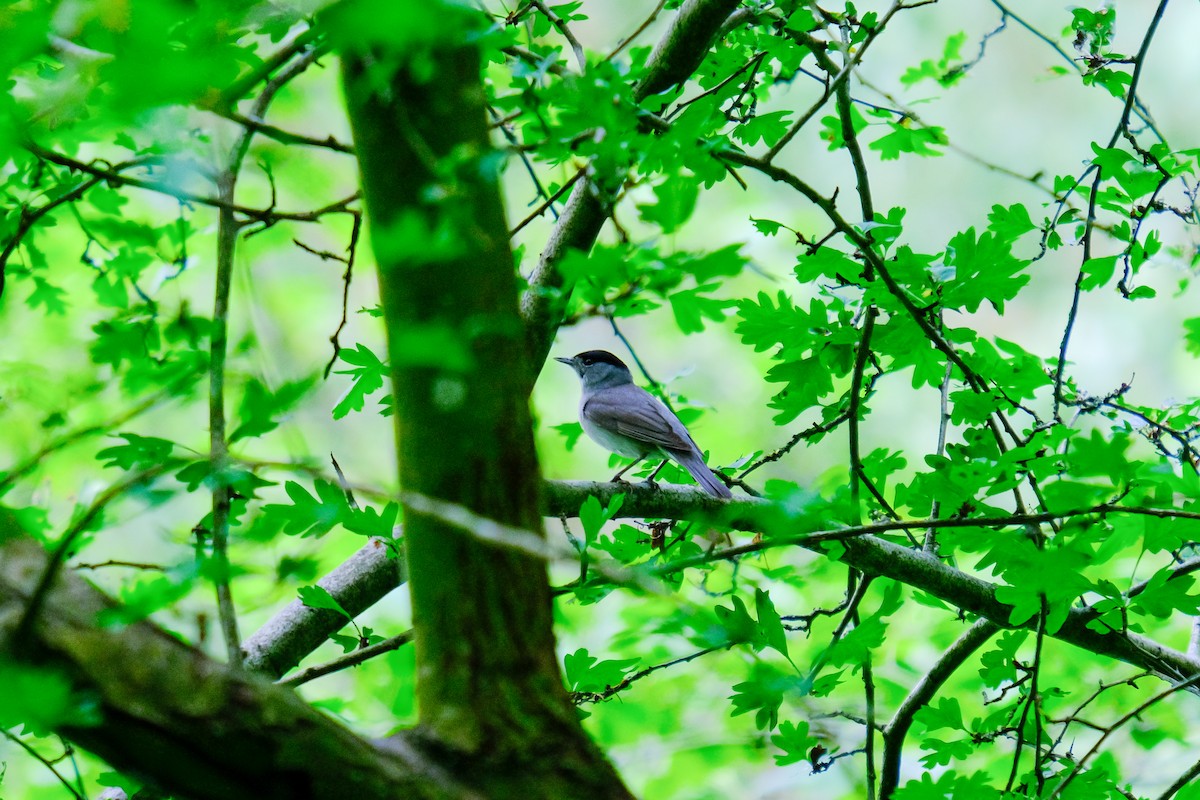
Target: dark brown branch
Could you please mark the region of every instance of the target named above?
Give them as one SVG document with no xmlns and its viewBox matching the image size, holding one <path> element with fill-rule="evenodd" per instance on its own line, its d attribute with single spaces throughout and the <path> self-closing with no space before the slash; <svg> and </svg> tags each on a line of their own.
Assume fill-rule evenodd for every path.
<svg viewBox="0 0 1200 800">
<path fill-rule="evenodd" d="M 728 644 L 703 649 L 694 653 L 659 664 L 654 665 L 632 673 L 616 684 L 605 688 L 603 692 L 574 692 L 572 698 L 577 705 L 587 703 L 599 703 L 612 698 L 636 682 L 652 674 L 657 671 L 690 662 L 705 655 L 721 650 L 728 649 Z"/>
<path fill-rule="evenodd" d="M 880 800 L 889 800 L 899 786 L 901 761 L 904 740 L 917 712 L 928 704 L 945 683 L 971 655 L 1000 629 L 998 625 L 986 619 L 979 619 L 960 638 L 953 643 L 909 693 L 896 711 L 883 734 L 884 752 L 881 773 Z"/>
<path fill-rule="evenodd" d="M 315 679 L 350 667 L 359 665 L 372 658 L 396 650 L 412 641 L 412 631 L 410 630 L 375 644 L 365 646 L 325 663 L 306 668 L 276 682 L 281 685 L 295 687 Z"/>
<path fill-rule="evenodd" d="M 37 156 L 53 163 L 100 178 L 115 186 L 126 185 L 169 196 L 178 200 L 219 209 L 228 209 L 256 223 L 273 224 L 284 221 L 303 222 L 314 222 L 331 213 L 346 212 L 348 207 L 360 198 L 357 193 L 310 211 L 278 211 L 272 208 L 261 209 L 243 206 L 214 197 L 187 192 L 167 184 L 130 176 L 111 167 L 101 166 L 101 162 L 83 162 L 30 142 L 25 145 L 27 150 Z"/>
</svg>

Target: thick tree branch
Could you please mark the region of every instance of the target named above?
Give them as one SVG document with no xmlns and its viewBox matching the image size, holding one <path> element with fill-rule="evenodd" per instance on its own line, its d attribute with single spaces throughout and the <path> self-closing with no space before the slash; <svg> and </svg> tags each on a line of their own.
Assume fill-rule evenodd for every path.
<svg viewBox="0 0 1200 800">
<path fill-rule="evenodd" d="M 773 530 L 776 534 L 758 541 L 723 549 L 685 562 L 673 562 L 673 568 L 682 569 L 782 547 L 803 546 L 824 553 L 822 548 L 831 542 L 904 531 L 1036 525 L 1085 516 L 1121 514 L 1199 520 L 1200 513 L 1108 504 L 1059 511 L 998 517 L 892 521 L 876 524 L 819 529 L 813 519 L 796 517 L 767 500 L 747 498 L 724 502 L 695 487 L 659 484 L 657 488 L 590 481 L 548 481 L 543 488 L 543 512 L 548 518 L 575 517 L 585 498 L 595 496 L 605 506 L 618 494 L 626 495 L 619 516 L 623 518 L 656 518 L 707 521 L 735 530 L 754 532 Z M 345 624 L 345 618 L 335 612 L 308 608 L 296 599 L 245 642 L 245 666 L 277 678 L 286 673 Z M 364 611 L 405 580 L 395 559 L 388 559 L 381 545 L 371 543 L 319 582 L 355 617 Z M 554 547 L 530 548 L 490 536 L 490 541 L 514 547 L 540 557 L 550 557 Z M 1189 561 L 1173 570 L 1172 575 L 1194 573 L 1197 562 Z M 1145 589 L 1141 583 L 1127 593 L 1131 598 Z M 475 523 L 457 527 L 468 531 Z M 432 504 L 429 513 L 438 514 Z"/>
<path fill-rule="evenodd" d="M 706 521 L 738 529 L 765 533 L 761 541 L 716 551 L 704 556 L 671 562 L 659 568 L 660 573 L 673 573 L 717 559 L 727 559 L 779 546 L 799 546 L 824 556 L 836 555 L 838 560 L 869 575 L 887 577 L 926 592 L 965 611 L 988 619 L 1001 627 L 1037 629 L 1037 617 L 1017 626 L 1010 622 L 1012 607 L 995 599 L 997 585 L 948 566 L 927 555 L 883 540 L 874 534 L 906 528 L 994 526 L 998 521 L 960 519 L 878 524 L 839 530 L 797 532 L 798 527 L 815 527 L 811 518 L 790 514 L 781 507 L 762 500 L 723 501 L 706 496 L 700 490 L 680 487 L 647 488 L 577 482 L 555 482 L 548 484 L 545 511 L 551 517 L 575 517 L 584 499 L 592 493 L 605 505 L 614 494 L 625 493 L 627 497 L 619 512 L 620 517 L 660 517 Z M 1150 670 L 1172 682 L 1200 672 L 1200 661 L 1132 632 L 1094 630 L 1098 615 L 1089 609 L 1071 608 L 1062 626 L 1051 634 L 1052 638 Z M 1100 506 L 1093 509 L 1049 515 L 1061 519 L 1089 513 L 1144 513 L 1146 509 L 1122 509 L 1116 506 Z M 1041 519 L 1048 515 L 1015 515 L 1011 519 Z"/>
<path fill-rule="evenodd" d="M 299 797 L 412 798 L 466 798 L 475 796 L 457 787 L 435 763 L 394 748 L 379 748 L 307 705 L 290 690 L 216 662 L 146 621 L 117 626 L 103 623 L 103 615 L 116 609 L 111 601 L 75 574 L 61 573 L 48 591 L 29 638 L 21 643 L 19 663 L 64 675 L 75 689 L 97 702 L 101 723 L 91 726 L 65 721 L 57 728 L 61 734 L 103 757 L 117 769 L 139 776 L 180 797 L 216 800 L 292 800 Z M 31 599 L 38 577 L 44 573 L 50 556 L 5 513 L 0 519 L 0 659 L 14 659 L 13 626 Z"/>
<path fill-rule="evenodd" d="M 334 610 L 309 608 L 297 598 L 243 642 L 244 664 L 246 669 L 263 673 L 273 678 L 280 678 L 293 668 L 337 631 L 347 624 L 346 618 Z M 395 556 L 382 540 L 372 539 L 349 559 L 317 582 L 353 617 L 363 613 L 404 581 L 403 560 Z"/>
</svg>

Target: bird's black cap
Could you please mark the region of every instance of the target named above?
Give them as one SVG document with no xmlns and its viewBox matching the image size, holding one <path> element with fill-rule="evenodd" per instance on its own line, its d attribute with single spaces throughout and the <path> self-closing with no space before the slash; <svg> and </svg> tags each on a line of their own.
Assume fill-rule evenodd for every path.
<svg viewBox="0 0 1200 800">
<path fill-rule="evenodd" d="M 622 368 L 627 370 L 628 368 L 624 362 L 610 352 L 602 350 L 592 350 L 578 353 L 575 357 L 582 365 L 587 366 L 597 363 L 605 363 Z"/>
</svg>

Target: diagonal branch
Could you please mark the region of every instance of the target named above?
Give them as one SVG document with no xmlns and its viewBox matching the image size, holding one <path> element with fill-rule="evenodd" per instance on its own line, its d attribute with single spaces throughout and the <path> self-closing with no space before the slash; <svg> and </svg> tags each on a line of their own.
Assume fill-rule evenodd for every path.
<svg viewBox="0 0 1200 800">
<path fill-rule="evenodd" d="M 529 276 L 527 288 L 521 302 L 521 315 L 525 324 L 530 372 L 527 383 L 530 389 L 547 356 L 560 323 L 571 291 L 558 269 L 559 264 L 570 250 L 590 251 L 608 214 L 601 187 L 612 184 L 621 176 L 589 174 L 577 183 L 543 250 L 538 263 Z M 634 99 L 639 102 L 687 80 L 699 66 L 724 22 L 738 6 L 737 0 L 687 0 L 648 59 L 645 75 L 634 89 Z"/>
<path fill-rule="evenodd" d="M 247 670 L 261 672 L 275 679 L 282 677 L 328 639 L 330 635 L 346 625 L 346 617 L 335 610 L 310 608 L 296 598 L 243 642 L 243 664 Z M 396 557 L 382 540 L 373 539 L 316 584 L 326 590 L 351 617 L 357 617 L 406 580 L 402 559 Z"/>
<path fill-rule="evenodd" d="M 103 720 L 97 726 L 64 719 L 54 726 L 63 735 L 104 758 L 118 770 L 143 776 L 171 794 L 204 800 L 287 800 L 298 797 L 351 797 L 373 800 L 396 798 L 479 798 L 455 785 L 448 772 L 429 757 L 371 743 L 305 703 L 293 692 L 254 675 L 228 668 L 146 621 L 114 627 L 101 622 L 115 604 L 77 575 L 63 572 L 48 590 L 30 641 L 24 644 L 20 664 L 69 678 L 74 691 L 85 693 Z M 5 513 L 0 522 L 0 659 L 13 660 L 12 625 L 34 593 L 37 576 L 45 572 L 50 556 Z"/>
<path fill-rule="evenodd" d="M 917 711 L 926 706 L 949 678 L 981 646 L 999 630 L 999 626 L 987 619 L 979 619 L 959 637 L 909 693 L 883 731 L 884 749 L 880 789 L 880 800 L 889 800 L 899 785 L 900 771 L 903 743 Z"/>
</svg>

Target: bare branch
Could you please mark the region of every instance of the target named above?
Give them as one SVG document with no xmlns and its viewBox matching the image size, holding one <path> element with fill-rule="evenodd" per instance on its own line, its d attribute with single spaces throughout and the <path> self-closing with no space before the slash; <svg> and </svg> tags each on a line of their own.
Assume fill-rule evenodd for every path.
<svg viewBox="0 0 1200 800">
<path fill-rule="evenodd" d="M 953 643 L 909 693 L 886 726 L 883 737 L 884 747 L 880 792 L 881 800 L 889 800 L 899 786 L 900 770 L 904 740 L 917 712 L 929 703 L 944 684 L 972 654 L 1000 629 L 998 625 L 986 619 L 979 619 Z"/>
<path fill-rule="evenodd" d="M 245 669 L 263 673 L 275 680 L 284 675 L 346 624 L 346 618 L 335 610 L 310 608 L 296 598 L 242 643 Z M 353 617 L 361 614 L 406 580 L 401 559 L 382 540 L 372 539 L 349 559 L 317 582 Z"/>
<path fill-rule="evenodd" d="M 278 680 L 277 684 L 295 687 L 320 677 L 360 664 L 379 655 L 396 650 L 412 641 L 414 633 L 410 630 L 375 644 L 360 648 L 328 662 L 303 669 L 288 677 Z"/>
</svg>

